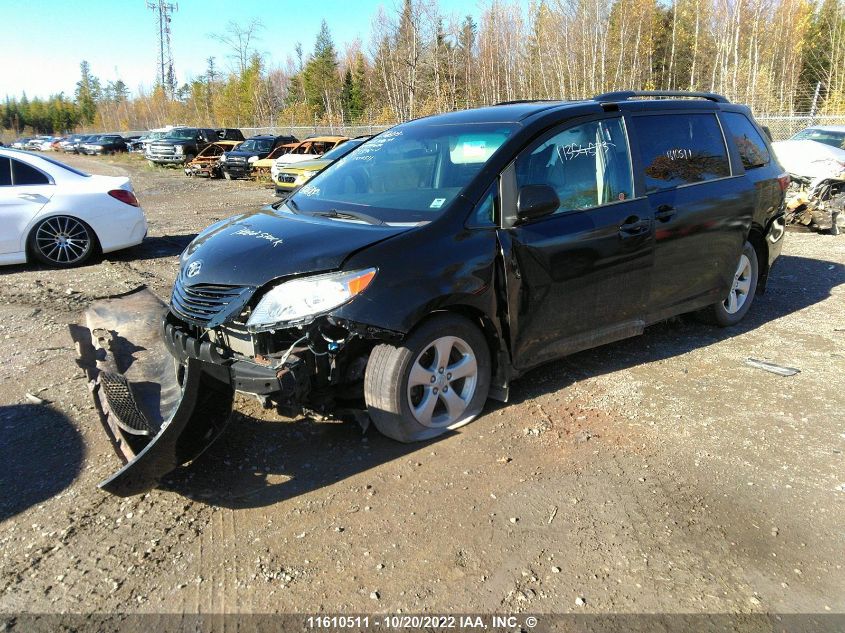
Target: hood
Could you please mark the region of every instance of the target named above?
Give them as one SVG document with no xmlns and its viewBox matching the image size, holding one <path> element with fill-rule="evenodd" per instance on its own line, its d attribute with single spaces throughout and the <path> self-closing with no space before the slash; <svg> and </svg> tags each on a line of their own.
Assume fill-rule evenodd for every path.
<svg viewBox="0 0 845 633">
<path fill-rule="evenodd" d="M 285 171 L 296 172 L 317 171 L 321 170 L 333 162 L 332 160 L 312 159 L 290 164 L 289 166 L 284 166 Z"/>
<path fill-rule="evenodd" d="M 813 140 L 787 140 L 772 143 L 772 147 L 781 166 L 788 172 L 795 175 L 813 179 L 817 178 L 838 177 L 845 171 L 845 151 Z"/>
<path fill-rule="evenodd" d="M 407 231 L 410 227 L 375 226 L 306 215 L 296 215 L 268 207 L 259 211 L 234 217 L 210 226 L 193 240 L 181 258 L 180 280 L 187 284 L 214 284 L 259 287 L 275 279 L 296 274 L 324 272 L 340 268 L 345 259 L 356 251 Z"/>
</svg>

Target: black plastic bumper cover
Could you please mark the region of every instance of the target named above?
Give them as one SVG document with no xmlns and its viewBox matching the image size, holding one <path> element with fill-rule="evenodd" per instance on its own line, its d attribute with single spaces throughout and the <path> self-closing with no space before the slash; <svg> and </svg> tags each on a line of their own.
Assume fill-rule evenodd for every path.
<svg viewBox="0 0 845 633">
<path fill-rule="evenodd" d="M 116 451 L 126 465 L 99 485 L 102 489 L 122 497 L 145 492 L 157 486 L 166 474 L 196 458 L 221 435 L 231 415 L 234 393 L 232 386 L 206 370 L 206 363 L 196 358 L 186 358 L 182 364 L 176 362 L 162 340 L 160 324 L 167 308 L 155 295 L 143 288 L 121 296 L 94 303 L 85 313 L 85 326 L 71 326 L 71 335 L 77 346 L 80 366 L 85 370 L 101 421 Z"/>
</svg>

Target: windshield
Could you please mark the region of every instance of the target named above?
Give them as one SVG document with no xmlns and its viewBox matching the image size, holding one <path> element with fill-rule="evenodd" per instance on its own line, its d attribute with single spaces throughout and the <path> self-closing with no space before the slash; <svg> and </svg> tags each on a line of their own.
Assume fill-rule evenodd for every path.
<svg viewBox="0 0 845 633">
<path fill-rule="evenodd" d="M 333 161 L 343 157 L 368 139 L 352 139 L 345 142 L 322 155 L 320 160 L 326 160 Z"/>
<path fill-rule="evenodd" d="M 294 208 L 304 212 L 358 211 L 388 222 L 416 222 L 432 220 L 444 212 L 478 173 L 493 154 L 517 128 L 516 124 L 507 123 L 468 125 L 463 124 L 439 125 L 414 123 L 387 131 L 366 142 L 316 176 L 291 198 Z"/>
<path fill-rule="evenodd" d="M 236 147 L 237 151 L 264 153 L 262 152 L 269 152 L 273 145 L 273 141 L 269 139 L 248 139 Z"/>
<path fill-rule="evenodd" d="M 838 131 L 813 128 L 807 128 L 794 136 L 792 140 L 812 140 L 840 149 L 845 149 L 845 131 Z"/>
<path fill-rule="evenodd" d="M 197 129 L 187 128 L 177 129 L 172 130 L 167 134 L 167 138 L 173 139 L 184 140 L 192 140 L 196 137 L 197 133 Z"/>
</svg>

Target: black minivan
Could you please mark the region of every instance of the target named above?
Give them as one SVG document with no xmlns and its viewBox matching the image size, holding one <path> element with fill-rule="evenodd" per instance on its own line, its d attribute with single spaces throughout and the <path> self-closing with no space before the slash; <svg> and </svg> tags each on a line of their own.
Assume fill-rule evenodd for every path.
<svg viewBox="0 0 845 633">
<path fill-rule="evenodd" d="M 163 341 L 176 362 L 180 399 L 178 410 L 151 416 L 121 408 L 113 375 L 104 391 L 112 414 L 147 425 L 145 436 L 123 434 L 136 444 L 133 454 L 152 452 L 157 441 L 170 446 L 167 459 L 127 466 L 103 487 L 122 495 L 152 487 L 163 472 L 199 454 L 221 431 L 235 390 L 250 393 L 282 411 L 367 415 L 380 432 L 402 442 L 424 440 L 465 424 L 480 414 L 488 397 L 506 402 L 511 381 L 533 367 L 568 354 L 642 333 L 647 325 L 681 313 L 700 311 L 722 327 L 742 320 L 783 246 L 785 175 L 749 109 L 710 93 L 616 92 L 577 102 L 515 102 L 428 117 L 402 124 L 376 136 L 310 180 L 282 203 L 222 221 L 203 231 L 184 252 L 162 328 Z"/>
</svg>

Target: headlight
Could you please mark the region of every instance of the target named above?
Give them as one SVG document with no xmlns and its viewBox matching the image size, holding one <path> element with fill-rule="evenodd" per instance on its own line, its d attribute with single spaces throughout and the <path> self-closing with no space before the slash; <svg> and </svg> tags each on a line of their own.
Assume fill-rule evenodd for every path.
<svg viewBox="0 0 845 633">
<path fill-rule="evenodd" d="M 183 154 L 184 152 L 184 146 L 180 145 L 176 145 L 175 144 L 174 149 L 175 154 Z"/>
<path fill-rule="evenodd" d="M 251 332 L 278 328 L 282 324 L 289 325 L 308 320 L 313 317 L 341 306 L 366 289 L 376 274 L 375 267 L 363 270 L 332 273 L 301 278 L 282 283 L 266 293 L 252 313 L 247 324 Z"/>
<path fill-rule="evenodd" d="M 259 158 L 258 156 L 250 156 L 247 162 L 251 163 L 255 162 L 260 159 Z"/>
</svg>

